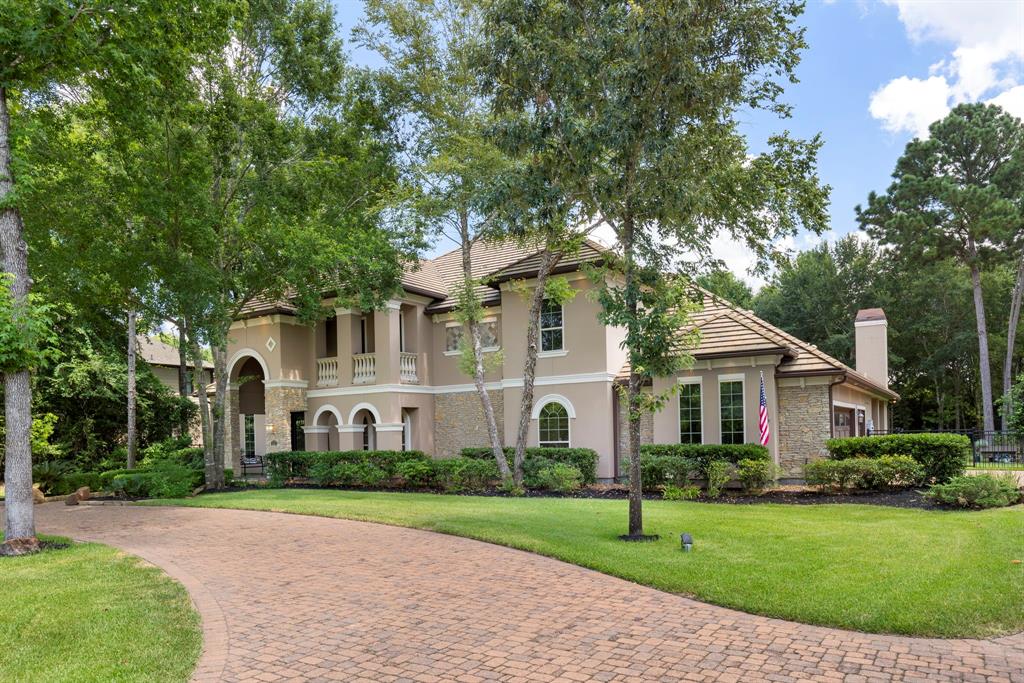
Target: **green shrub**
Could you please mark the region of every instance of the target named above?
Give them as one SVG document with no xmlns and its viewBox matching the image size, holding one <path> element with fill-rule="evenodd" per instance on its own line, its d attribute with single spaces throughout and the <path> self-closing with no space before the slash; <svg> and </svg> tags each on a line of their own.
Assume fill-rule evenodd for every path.
<svg viewBox="0 0 1024 683">
<path fill-rule="evenodd" d="M 48 495 L 58 489 L 62 480 L 69 471 L 69 464 L 58 461 L 49 461 L 36 464 L 32 469 L 33 483 L 38 485 L 41 492 Z"/>
<path fill-rule="evenodd" d="M 496 462 L 486 460 L 460 457 L 434 461 L 435 483 L 447 491 L 478 490 L 483 489 L 500 477 Z"/>
<path fill-rule="evenodd" d="M 542 488 L 558 492 L 570 492 L 580 488 L 582 481 L 582 476 L 578 469 L 570 465 L 561 462 L 557 462 L 541 470 L 538 477 Z"/>
<path fill-rule="evenodd" d="M 662 495 L 663 499 L 671 501 L 688 500 L 694 500 L 698 498 L 700 494 L 699 487 L 691 485 L 680 487 L 672 484 L 668 484 L 663 487 Z"/>
<path fill-rule="evenodd" d="M 879 458 L 885 456 L 904 455 L 910 457 L 923 467 L 923 481 L 941 483 L 961 474 L 971 457 L 971 442 L 966 436 L 951 434 L 894 434 L 883 436 L 873 436 L 832 439 L 826 443 L 831 460 L 845 460 L 855 458 Z"/>
<path fill-rule="evenodd" d="M 875 459 L 861 457 L 842 460 L 823 459 L 809 463 L 805 467 L 805 480 L 807 484 L 817 486 L 823 490 L 832 489 L 844 490 L 854 488 L 869 490 L 879 490 L 887 488 L 903 488 L 918 484 L 923 478 L 923 467 L 909 456 L 883 456 Z"/>
<path fill-rule="evenodd" d="M 399 466 L 403 463 L 412 461 L 430 463 L 431 457 L 420 451 L 291 451 L 270 453 L 266 457 L 268 478 L 272 486 L 280 486 L 290 478 L 309 478 L 322 485 L 335 485 L 339 483 L 357 481 L 361 483 L 345 485 L 375 486 L 399 474 Z M 344 463 L 350 465 L 366 465 L 361 468 L 342 468 L 331 470 L 336 466 Z"/>
<path fill-rule="evenodd" d="M 712 460 L 707 463 L 705 467 L 706 487 L 707 495 L 711 498 L 716 498 L 720 496 L 724 487 L 728 484 L 732 477 L 733 471 L 733 466 L 728 462 L 721 460 Z"/>
<path fill-rule="evenodd" d="M 772 485 L 778 480 L 778 468 L 771 460 L 753 459 L 743 459 L 737 465 L 738 477 L 744 489 L 749 492 L 760 492 Z"/>
<path fill-rule="evenodd" d="M 200 471 L 198 481 L 196 470 L 174 462 L 164 462 L 156 465 L 143 473 L 150 475 L 149 491 L 145 495 L 155 498 L 178 498 L 187 496 L 202 483 L 202 475 Z"/>
<path fill-rule="evenodd" d="M 235 484 L 234 477 L 233 468 L 224 468 L 224 481 L 226 487 L 230 487 Z"/>
<path fill-rule="evenodd" d="M 434 471 L 433 463 L 429 460 L 407 460 L 400 463 L 396 466 L 396 472 L 403 480 L 406 486 L 420 487 L 430 485 L 434 478 Z"/>
<path fill-rule="evenodd" d="M 695 470 L 704 471 L 709 461 L 723 461 L 733 464 L 745 459 L 758 460 L 770 460 L 770 454 L 767 448 L 759 444 L 646 444 L 641 446 L 641 455 L 664 456 L 676 458 L 685 458 L 695 463 Z"/>
<path fill-rule="evenodd" d="M 153 472 L 138 470 L 127 470 L 112 476 L 110 490 L 120 496 L 132 498 L 143 498 L 150 497 L 153 481 Z"/>
<path fill-rule="evenodd" d="M 592 484 L 596 482 L 598 455 L 596 451 L 586 448 L 561 448 L 534 447 L 525 449 L 523 466 L 524 472 L 524 481 L 532 459 L 540 459 L 568 464 L 576 468 L 581 474 L 584 484 Z M 494 461 L 492 449 L 485 447 L 462 448 L 461 457 Z M 503 450 L 511 468 L 515 448 L 507 447 Z M 534 467 L 533 472 L 538 472 L 544 467 Z"/>
<path fill-rule="evenodd" d="M 989 474 L 974 475 L 965 475 L 953 478 L 948 483 L 932 485 L 925 495 L 936 503 L 964 508 L 984 509 L 1011 505 L 1020 502 L 1022 496 L 1013 475 L 994 476 Z"/>
<path fill-rule="evenodd" d="M 66 473 L 54 490 L 55 495 L 66 495 L 76 491 L 83 486 L 87 486 L 93 491 L 98 491 L 102 489 L 102 486 L 99 473 L 93 472 L 82 472 L 75 471 Z"/>
</svg>

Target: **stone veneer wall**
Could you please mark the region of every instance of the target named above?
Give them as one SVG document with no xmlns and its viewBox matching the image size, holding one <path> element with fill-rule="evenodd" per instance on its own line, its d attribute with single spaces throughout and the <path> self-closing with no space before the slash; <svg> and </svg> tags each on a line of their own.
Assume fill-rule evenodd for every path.
<svg viewBox="0 0 1024 683">
<path fill-rule="evenodd" d="M 485 446 L 489 444 L 487 428 L 480 399 L 476 391 L 454 393 L 442 393 L 434 396 L 434 456 L 439 457 L 451 457 L 458 456 L 462 448 Z M 494 410 L 499 437 L 503 439 L 504 433 L 504 398 L 502 390 L 489 390 L 488 393 Z"/>
<path fill-rule="evenodd" d="M 628 417 L 625 402 L 620 395 L 618 402 L 618 428 L 617 433 L 618 437 L 617 450 L 619 457 L 619 465 L 620 469 L 624 468 L 624 463 L 628 454 Z M 645 413 L 641 418 L 641 444 L 654 444 L 654 413 Z"/>
<path fill-rule="evenodd" d="M 291 421 L 290 416 L 291 412 L 307 411 L 306 389 L 295 387 L 267 387 L 265 391 L 265 401 L 266 421 L 267 425 L 273 425 L 274 429 L 272 433 L 268 431 L 266 436 L 267 452 L 291 451 Z"/>
<path fill-rule="evenodd" d="M 829 389 L 827 385 L 809 385 L 805 387 L 793 386 L 778 386 L 778 421 L 779 463 L 786 477 L 803 478 L 803 465 L 826 455 L 825 443 L 830 437 Z"/>
</svg>

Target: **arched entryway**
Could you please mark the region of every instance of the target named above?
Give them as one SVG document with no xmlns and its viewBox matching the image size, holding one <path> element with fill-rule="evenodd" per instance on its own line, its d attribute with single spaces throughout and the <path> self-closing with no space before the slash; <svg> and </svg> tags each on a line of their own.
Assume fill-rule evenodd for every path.
<svg viewBox="0 0 1024 683">
<path fill-rule="evenodd" d="M 377 450 L 377 439 L 376 426 L 377 422 L 373 413 L 368 409 L 360 409 L 354 413 L 352 426 L 361 428 L 361 438 L 357 440 L 356 446 L 369 451 Z"/>
<path fill-rule="evenodd" d="M 312 428 L 307 428 L 307 437 L 315 437 L 307 439 L 307 446 L 308 450 L 327 451 L 333 451 L 342 450 L 340 443 L 339 427 L 341 426 L 341 413 L 332 405 L 325 405 L 318 409 L 314 415 Z"/>
<path fill-rule="evenodd" d="M 242 463 L 254 464 L 262 459 L 267 452 L 267 441 L 266 378 L 265 366 L 261 359 L 255 356 L 241 356 L 235 359 L 229 370 L 229 426 L 226 445 L 228 449 L 227 455 L 238 477 L 241 473 Z"/>
</svg>

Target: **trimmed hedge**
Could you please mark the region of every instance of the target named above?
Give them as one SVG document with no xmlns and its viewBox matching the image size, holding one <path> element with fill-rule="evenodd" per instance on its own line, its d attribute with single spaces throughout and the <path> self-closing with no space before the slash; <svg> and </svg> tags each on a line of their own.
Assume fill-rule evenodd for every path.
<svg viewBox="0 0 1024 683">
<path fill-rule="evenodd" d="M 562 448 L 532 447 L 525 449 L 524 460 L 524 484 L 531 488 L 540 486 L 531 484 L 532 476 L 552 464 L 561 463 L 575 467 L 581 473 L 583 485 L 596 483 L 598 455 L 596 451 L 586 448 Z M 492 449 L 485 447 L 462 448 L 461 457 L 494 461 Z M 515 449 L 507 446 L 504 451 L 511 467 Z"/>
<path fill-rule="evenodd" d="M 374 486 L 399 474 L 399 465 L 410 461 L 427 462 L 431 460 L 430 456 L 420 451 L 354 451 L 287 451 L 268 453 L 265 457 L 267 464 L 267 475 L 272 485 L 280 486 L 289 478 L 309 478 L 323 485 L 367 485 Z M 364 479 L 375 480 L 374 483 L 366 483 Z"/>
<path fill-rule="evenodd" d="M 841 460 L 822 459 L 808 463 L 804 469 L 806 483 L 825 490 L 834 489 L 842 490 L 852 488 L 867 490 L 896 489 L 911 487 L 919 483 L 923 476 L 923 469 L 919 463 L 907 456 L 894 455 L 875 458 L 858 457 Z"/>
<path fill-rule="evenodd" d="M 925 481 L 942 483 L 962 474 L 971 457 L 971 443 L 968 437 L 962 435 L 937 433 L 933 434 L 900 434 L 832 439 L 826 442 L 831 460 L 844 460 L 858 457 L 875 459 L 885 456 L 906 455 L 917 461 L 923 467 Z"/>
<path fill-rule="evenodd" d="M 742 460 L 770 460 L 770 455 L 768 449 L 758 444 L 746 443 L 748 444 L 649 444 L 641 445 L 641 455 L 683 458 L 694 461 L 703 472 L 710 461 L 722 461 L 736 465 Z"/>
</svg>

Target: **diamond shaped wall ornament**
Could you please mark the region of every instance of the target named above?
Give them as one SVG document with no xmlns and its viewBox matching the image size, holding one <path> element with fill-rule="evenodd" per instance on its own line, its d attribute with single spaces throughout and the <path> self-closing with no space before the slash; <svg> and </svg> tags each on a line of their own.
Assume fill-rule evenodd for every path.
<svg viewBox="0 0 1024 683">
<path fill-rule="evenodd" d="M 271 336 L 266 342 L 265 346 L 269 352 L 273 352 L 277 345 L 277 342 Z"/>
</svg>

